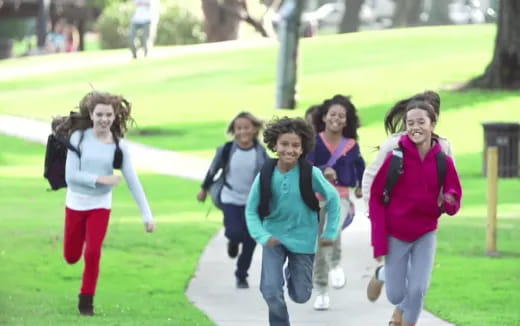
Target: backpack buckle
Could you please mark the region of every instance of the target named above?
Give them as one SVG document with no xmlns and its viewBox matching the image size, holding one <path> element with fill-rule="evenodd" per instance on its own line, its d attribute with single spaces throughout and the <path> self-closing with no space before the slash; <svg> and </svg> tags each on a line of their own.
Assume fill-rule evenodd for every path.
<svg viewBox="0 0 520 326">
<path fill-rule="evenodd" d="M 390 199 L 390 197 L 387 190 L 384 190 L 383 195 L 383 202 L 386 206 L 389 203 Z"/>
</svg>

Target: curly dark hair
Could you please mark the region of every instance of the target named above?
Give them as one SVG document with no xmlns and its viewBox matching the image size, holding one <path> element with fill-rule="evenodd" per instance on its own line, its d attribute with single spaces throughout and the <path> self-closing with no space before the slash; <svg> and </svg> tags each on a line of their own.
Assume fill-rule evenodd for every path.
<svg viewBox="0 0 520 326">
<path fill-rule="evenodd" d="M 325 123 L 323 122 L 323 118 L 328 112 L 331 106 L 336 104 L 341 106 L 345 108 L 347 121 L 346 125 L 343 129 L 343 136 L 349 138 L 358 139 L 357 129 L 360 127 L 360 120 L 357 115 L 357 111 L 354 105 L 350 100 L 350 96 L 346 96 L 338 94 L 331 98 L 324 101 L 319 107 L 316 112 L 313 116 L 314 127 L 317 133 L 322 132 L 325 128 Z"/>
<path fill-rule="evenodd" d="M 424 92 L 413 95 L 415 96 L 398 101 L 386 114 L 384 122 L 385 130 L 387 134 L 392 134 L 404 131 L 406 128 L 404 121 L 407 113 L 406 107 L 412 102 L 420 101 L 425 102 L 431 105 L 435 113 L 438 117 L 440 113 L 440 105 L 441 103 L 439 93 L 429 90 Z"/>
<path fill-rule="evenodd" d="M 79 106 L 79 112 L 71 111 L 68 117 L 58 117 L 53 120 L 53 130 L 57 133 L 68 137 L 76 130 L 83 130 L 93 126 L 90 115 L 98 104 L 112 105 L 115 117 L 111 130 L 116 137 L 123 138 L 127 130 L 127 121 L 134 122 L 131 116 L 131 104 L 122 96 L 100 91 L 91 91 L 84 96 L 80 101 Z"/>
<path fill-rule="evenodd" d="M 274 152 L 277 141 L 281 134 L 294 133 L 300 137 L 302 145 L 302 150 L 303 152 L 301 157 L 305 157 L 308 153 L 314 149 L 315 143 L 315 135 L 311 126 L 302 118 L 290 118 L 286 116 L 281 118 L 275 118 L 268 122 L 266 128 L 263 133 L 264 141 L 269 149 Z"/>
</svg>

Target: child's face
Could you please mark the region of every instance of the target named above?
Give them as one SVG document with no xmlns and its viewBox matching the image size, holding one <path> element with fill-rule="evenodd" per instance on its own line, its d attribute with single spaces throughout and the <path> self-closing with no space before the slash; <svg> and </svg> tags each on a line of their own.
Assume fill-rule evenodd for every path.
<svg viewBox="0 0 520 326">
<path fill-rule="evenodd" d="M 102 104 L 97 104 L 92 112 L 91 111 L 90 117 L 93 123 L 93 129 L 97 131 L 104 132 L 109 132 L 115 118 L 114 111 L 112 105 Z"/>
<path fill-rule="evenodd" d="M 337 104 L 333 104 L 329 109 L 327 113 L 323 118 L 323 122 L 325 123 L 325 130 L 335 133 L 340 133 L 346 125 L 347 121 L 347 116 L 346 109 L 341 105 Z"/>
<path fill-rule="evenodd" d="M 279 136 L 276 143 L 275 150 L 279 158 L 280 162 L 286 165 L 295 165 L 303 152 L 301 137 L 295 133 L 284 133 Z"/>
<path fill-rule="evenodd" d="M 233 127 L 233 133 L 236 141 L 240 144 L 245 144 L 243 145 L 251 144 L 256 136 L 257 130 L 249 119 L 245 118 L 239 118 L 234 121 Z"/>
<path fill-rule="evenodd" d="M 406 117 L 406 130 L 409 137 L 416 145 L 432 142 L 431 141 L 432 134 L 436 123 L 432 123 L 430 118 L 425 110 L 417 108 L 411 110 L 407 112 Z"/>
</svg>

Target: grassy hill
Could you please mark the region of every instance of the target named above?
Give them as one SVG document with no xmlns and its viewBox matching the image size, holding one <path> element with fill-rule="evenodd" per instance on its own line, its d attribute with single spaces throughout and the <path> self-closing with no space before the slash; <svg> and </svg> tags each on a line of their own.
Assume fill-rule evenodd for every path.
<svg viewBox="0 0 520 326">
<path fill-rule="evenodd" d="M 520 252 L 518 245 L 520 230 L 519 179 L 500 180 L 498 246 L 503 256 L 495 259 L 484 258 L 485 245 L 486 181 L 481 175 L 483 140 L 481 123 L 487 121 L 519 121 L 520 95 L 516 92 L 453 91 L 453 87 L 481 73 L 491 58 L 495 27 L 484 25 L 375 31 L 302 40 L 300 51 L 299 98 L 298 110 L 273 110 L 277 48 L 275 44 L 263 44 L 245 49 L 201 52 L 130 62 L 128 52 L 124 50 L 26 58 L 0 62 L 0 112 L 28 116 L 48 121 L 52 115 L 67 113 L 90 88 L 90 82 L 95 88 L 123 94 L 133 102 L 137 127 L 129 136 L 133 140 L 160 147 L 207 157 L 226 139 L 224 133 L 227 123 L 238 111 L 246 109 L 266 119 L 276 115 L 301 116 L 307 107 L 337 93 L 349 94 L 358 108 L 362 123 L 360 142 L 364 157 L 369 162 L 374 155 L 374 148 L 385 138 L 382 122 L 385 112 L 395 101 L 426 89 L 439 90 L 442 99 L 440 120 L 437 132 L 452 141 L 465 192 L 463 208 L 457 218 L 443 218 L 439 231 L 438 251 L 432 286 L 427 299 L 427 309 L 461 326 L 511 326 L 520 324 L 520 313 L 514 303 L 520 301 Z M 46 314 L 61 321 L 56 303 L 65 314 L 74 305 L 68 301 L 78 280 L 64 286 L 63 280 L 78 275 L 77 269 L 70 273 L 54 256 L 61 246 L 51 238 L 60 236 L 62 195 L 51 194 L 54 203 L 39 198 L 44 183 L 40 177 L 41 148 L 2 136 L 0 158 L 0 185 L 0 208 L 10 213 L 0 221 L 0 248 L 6 248 L 17 256 L 1 255 L 8 263 L 0 265 L 0 277 L 12 285 L 0 288 L 0 307 L 8 307 L 6 318 L 16 324 L 25 324 Z M 143 181 L 159 214 L 159 222 L 171 220 L 158 240 L 149 240 L 142 232 L 137 216 L 127 220 L 126 215 L 135 215 L 136 210 L 127 194 L 121 189 L 122 203 L 115 208 L 118 232 L 113 237 L 114 247 L 107 247 L 107 263 L 127 265 L 130 261 L 143 265 L 123 280 L 138 288 L 147 287 L 146 282 L 157 277 L 158 268 L 143 268 L 156 263 L 148 254 L 132 257 L 132 251 L 121 247 L 137 245 L 137 252 L 150 253 L 150 249 L 164 246 L 172 250 L 164 255 L 169 259 L 178 259 L 177 252 L 186 258 L 181 271 L 171 272 L 177 276 L 167 288 L 176 293 L 168 304 L 160 304 L 153 316 L 159 319 L 170 315 L 171 304 L 190 306 L 180 290 L 185 286 L 200 252 L 211 233 L 219 226 L 217 216 L 201 223 L 202 208 L 191 202 L 198 185 L 193 182 L 147 175 Z M 117 275 L 104 275 L 102 281 L 107 291 L 104 304 L 110 317 L 124 308 L 109 305 L 127 285 L 108 285 Z M 34 269 L 45 272 L 50 269 L 58 275 L 46 282 L 45 290 L 26 280 Z M 177 322 L 190 320 L 190 325 L 209 323 L 200 313 L 189 307 L 190 314 L 179 316 Z M 1 79 L 2 72 L 15 69 L 34 70 L 19 77 Z M 129 320 L 142 321 L 138 302 L 127 311 Z M 189 189 L 172 195 L 160 192 L 166 184 L 183 184 L 175 189 Z M 143 300 L 154 300 L 149 293 L 161 293 L 164 284 L 157 280 Z M 43 260 L 32 242 L 36 238 L 42 249 L 45 245 L 58 247 L 45 249 Z M 63 64 L 69 69 L 37 74 L 39 69 L 49 69 Z M 183 235 L 178 241 L 166 236 L 166 231 Z M 26 273 L 13 272 L 28 262 Z M 32 149 L 27 154 L 17 151 L 21 146 Z M 134 273 L 141 277 L 140 283 L 133 283 Z M 181 205 L 182 209 L 173 216 L 170 212 Z M 196 239 L 190 239 L 191 232 L 201 233 Z M 54 218 L 42 218 L 41 212 Z M 31 197 L 31 205 L 23 205 Z"/>
</svg>

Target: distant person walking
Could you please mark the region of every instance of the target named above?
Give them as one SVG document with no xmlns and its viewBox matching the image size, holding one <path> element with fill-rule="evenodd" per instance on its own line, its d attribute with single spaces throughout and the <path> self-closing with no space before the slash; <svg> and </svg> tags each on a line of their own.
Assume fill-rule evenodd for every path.
<svg viewBox="0 0 520 326">
<path fill-rule="evenodd" d="M 230 258 L 234 258 L 238 256 L 235 274 L 237 288 L 250 288 L 247 280 L 248 274 L 256 244 L 255 240 L 251 237 L 246 225 L 245 214 L 245 208 L 248 196 L 255 177 L 268 157 L 265 149 L 258 140 L 258 135 L 263 124 L 260 120 L 248 112 L 240 112 L 230 123 L 226 132 L 235 138 L 218 148 L 215 156 L 207 173 L 201 189 L 197 196 L 198 201 L 204 201 L 208 193 L 212 187 L 220 187 L 215 189 L 216 203 L 222 210 L 224 215 L 224 221 L 225 235 L 228 239 L 227 252 Z M 219 171 L 221 172 L 221 182 L 216 184 L 215 178 Z"/>
<path fill-rule="evenodd" d="M 314 146 L 314 133 L 310 125 L 303 118 L 291 119 L 287 117 L 271 121 L 264 132 L 264 141 L 269 149 L 277 154 L 278 160 L 269 159 L 255 179 L 247 202 L 246 213 L 247 226 L 253 238 L 263 246 L 260 290 L 268 306 L 270 326 L 290 326 L 289 314 L 284 296 L 284 284 L 287 283 L 288 295 L 295 303 L 305 303 L 310 299 L 312 292 L 312 275 L 314 256 L 318 241 L 321 246 L 331 246 L 338 234 L 340 206 L 338 193 L 326 179 L 318 168 L 311 166 L 304 157 Z M 326 200 L 326 209 L 329 219 L 324 231 L 318 239 L 318 218 L 319 204 L 314 193 L 320 193 Z"/>
<path fill-rule="evenodd" d="M 353 216 L 353 203 L 349 200 L 350 188 L 355 188 L 355 196 L 361 198 L 361 184 L 365 163 L 359 148 L 357 130 L 360 124 L 355 107 L 348 96 L 336 95 L 324 101 L 313 114 L 314 129 L 317 133 L 315 149 L 307 155 L 307 160 L 320 169 L 339 194 L 341 211 L 339 224 L 342 226 L 349 213 Z M 341 230 L 332 247 L 318 247 L 314 264 L 314 285 L 317 291 L 314 307 L 317 310 L 327 310 L 330 306 L 330 298 L 328 292 L 330 279 L 332 287 L 337 289 L 345 286 L 345 278 L 344 271 L 341 265 L 342 254 L 341 243 Z M 326 203 L 324 198 L 319 196 L 321 209 L 320 214 L 320 236 L 323 231 L 324 225 L 329 223 L 329 218 L 325 207 Z"/>
<path fill-rule="evenodd" d="M 133 0 L 135 6 L 135 10 L 131 20 L 129 35 L 129 45 L 134 59 L 137 58 L 137 48 L 135 44 L 138 32 L 141 32 L 140 44 L 143 49 L 145 58 L 148 55 L 151 31 L 153 27 L 157 22 L 159 17 L 158 6 L 158 0 Z"/>
<path fill-rule="evenodd" d="M 155 222 L 142 186 L 133 167 L 126 142 L 122 139 L 127 129 L 126 121 L 130 118 L 131 104 L 120 96 L 95 91 L 88 94 L 80 101 L 80 115 L 63 123 L 69 126 L 72 133 L 69 141 L 80 153 L 68 150 L 66 164 L 66 181 L 68 186 L 66 197 L 64 241 L 64 258 L 70 264 L 75 264 L 83 255 L 85 263 L 78 305 L 79 314 L 89 316 L 94 315 L 93 301 L 98 279 L 102 245 L 108 227 L 112 203 L 112 188 L 120 184 L 121 176 L 114 173 L 114 168 L 120 169 L 136 202 L 140 209 L 146 232 L 154 232 Z"/>
</svg>

